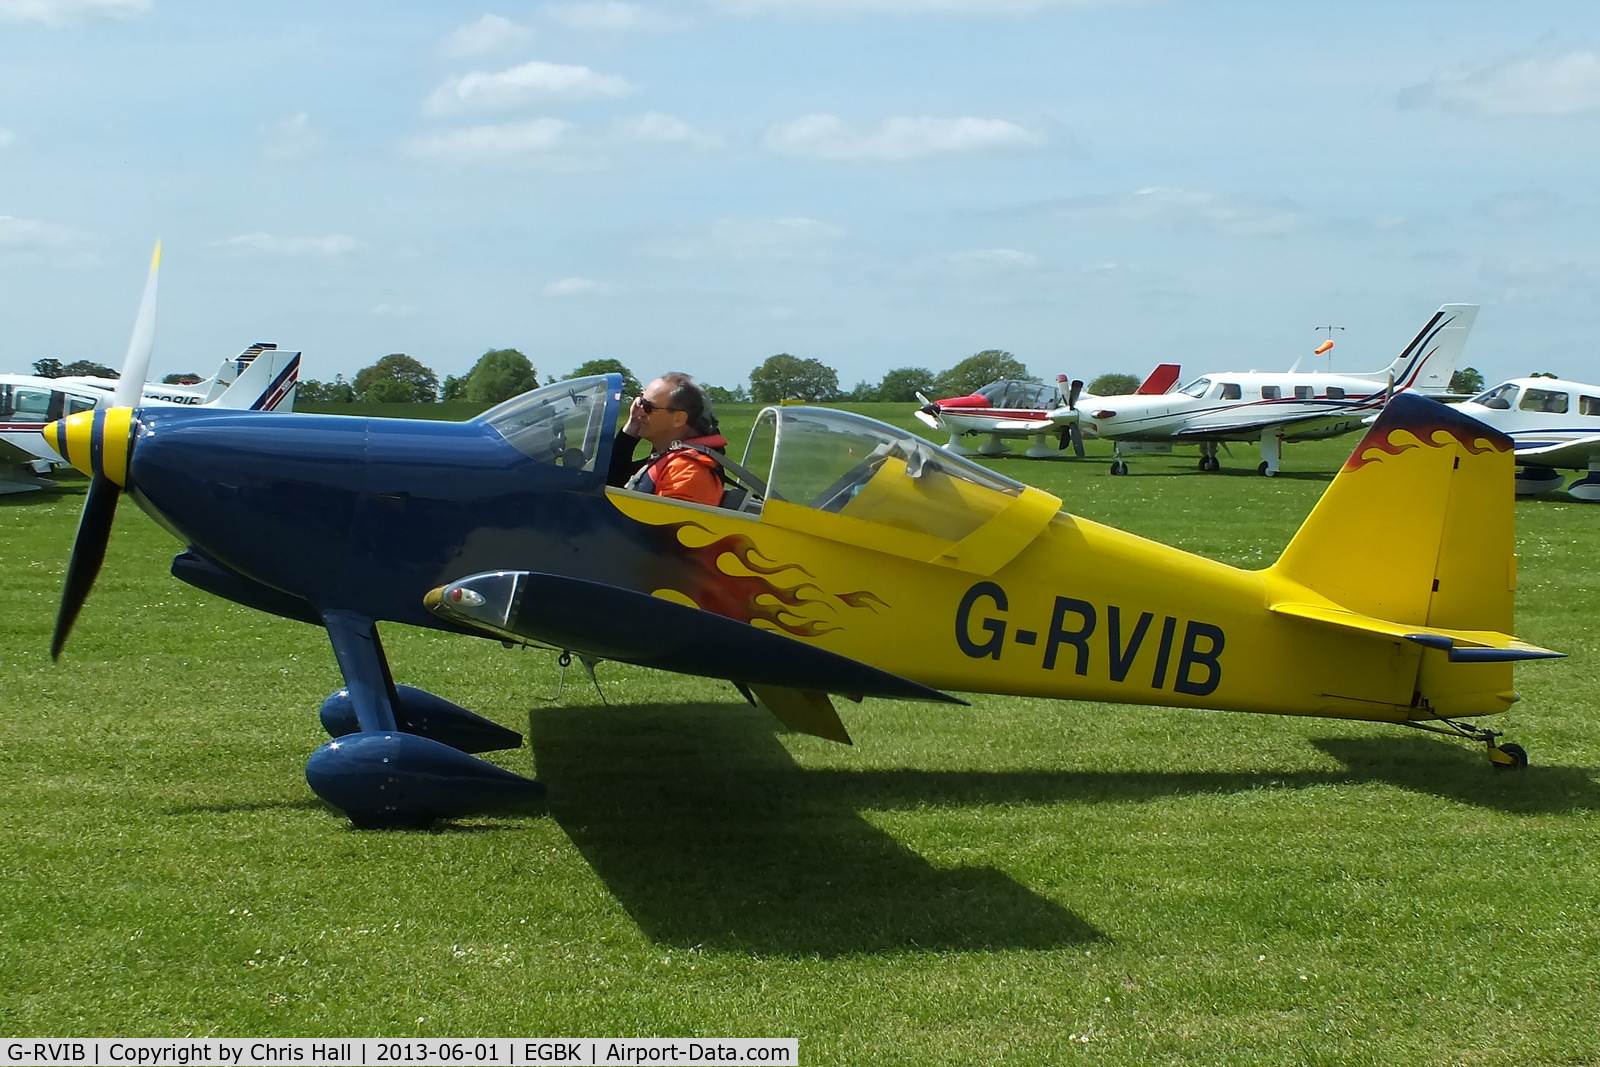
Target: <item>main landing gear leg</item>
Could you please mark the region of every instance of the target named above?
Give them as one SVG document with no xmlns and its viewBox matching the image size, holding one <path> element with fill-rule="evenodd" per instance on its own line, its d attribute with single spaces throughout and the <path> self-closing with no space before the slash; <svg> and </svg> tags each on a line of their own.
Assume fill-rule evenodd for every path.
<svg viewBox="0 0 1600 1067">
<path fill-rule="evenodd" d="M 1124 476 L 1128 474 L 1129 470 L 1127 463 L 1122 458 L 1119 445 L 1114 445 L 1114 452 L 1110 469 L 1110 473 L 1114 476 Z"/>
<path fill-rule="evenodd" d="M 1525 769 L 1529 763 L 1527 754 L 1523 747 L 1514 743 L 1497 743 L 1503 733 L 1455 720 L 1440 718 L 1431 722 L 1421 721 L 1409 721 L 1403 724 L 1409 727 L 1483 743 L 1486 747 L 1486 755 L 1495 769 L 1501 771 Z M 1444 725 L 1433 725 L 1434 722 Z"/>
<path fill-rule="evenodd" d="M 1280 465 L 1281 450 L 1283 439 L 1281 432 L 1272 428 L 1263 431 L 1260 441 L 1260 449 L 1262 461 L 1258 468 L 1258 473 L 1264 476 L 1272 477 L 1279 473 Z"/>
<path fill-rule="evenodd" d="M 356 729 L 338 736 L 311 755 L 306 766 L 307 783 L 320 798 L 343 811 L 355 825 L 365 828 L 417 828 L 437 820 L 520 806 L 544 796 L 544 786 L 471 755 L 455 743 L 502 747 L 498 734 L 512 733 L 478 719 L 490 731 L 474 730 L 476 716 L 422 691 L 399 692 L 392 679 L 373 620 L 353 612 L 331 609 L 321 614 L 347 687 L 325 704 L 324 722 L 334 721 L 339 730 L 349 725 L 339 708 L 352 710 Z M 423 731 L 451 738 L 452 744 L 421 735 Z M 402 715 L 409 730 L 399 726 Z"/>
<path fill-rule="evenodd" d="M 1220 463 L 1217 458 L 1218 446 L 1216 442 L 1202 441 L 1199 445 L 1200 455 L 1198 467 L 1201 471 L 1211 472 L 1220 471 Z"/>
</svg>

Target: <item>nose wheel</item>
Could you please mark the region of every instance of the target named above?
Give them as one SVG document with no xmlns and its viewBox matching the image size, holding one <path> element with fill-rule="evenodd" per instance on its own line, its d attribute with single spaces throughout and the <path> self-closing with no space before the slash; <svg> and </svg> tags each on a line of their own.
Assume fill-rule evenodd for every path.
<svg viewBox="0 0 1600 1067">
<path fill-rule="evenodd" d="M 1110 473 L 1114 476 L 1124 476 L 1128 474 L 1129 470 L 1128 466 L 1125 461 L 1118 459 L 1114 459 L 1110 468 Z"/>
</svg>

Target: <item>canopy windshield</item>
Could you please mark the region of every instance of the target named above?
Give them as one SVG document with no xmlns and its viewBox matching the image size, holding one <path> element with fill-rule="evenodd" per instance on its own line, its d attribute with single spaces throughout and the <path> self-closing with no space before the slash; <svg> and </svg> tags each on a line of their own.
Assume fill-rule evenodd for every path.
<svg viewBox="0 0 1600 1067">
<path fill-rule="evenodd" d="M 621 376 L 613 374 L 566 380 L 519 395 L 479 415 L 474 421 L 487 423 L 523 454 L 550 464 L 591 471 L 610 457 L 600 455 L 611 446 L 609 430 L 620 404 Z"/>
<path fill-rule="evenodd" d="M 1001 511 L 1024 490 L 1024 486 L 946 451 L 908 432 L 853 413 L 799 406 L 764 409 L 759 415 L 744 457 L 744 466 L 756 472 L 770 471 L 768 498 L 950 540 L 960 540 Z"/>
<path fill-rule="evenodd" d="M 976 395 L 984 396 L 994 408 L 1048 410 L 1060 405 L 1059 391 L 1054 384 L 1019 380 L 1002 380 L 990 384 L 978 390 Z"/>
</svg>

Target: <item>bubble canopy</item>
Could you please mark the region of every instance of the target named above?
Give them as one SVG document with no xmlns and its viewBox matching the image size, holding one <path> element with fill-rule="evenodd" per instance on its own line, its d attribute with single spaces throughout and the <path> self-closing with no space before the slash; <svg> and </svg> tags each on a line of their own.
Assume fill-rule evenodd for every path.
<svg viewBox="0 0 1600 1067">
<path fill-rule="evenodd" d="M 565 467 L 594 471 L 603 451 L 609 448 L 611 426 L 620 405 L 620 376 L 602 375 L 562 381 L 518 395 L 484 412 L 472 420 L 492 426 L 513 446 L 530 458 Z"/>
</svg>

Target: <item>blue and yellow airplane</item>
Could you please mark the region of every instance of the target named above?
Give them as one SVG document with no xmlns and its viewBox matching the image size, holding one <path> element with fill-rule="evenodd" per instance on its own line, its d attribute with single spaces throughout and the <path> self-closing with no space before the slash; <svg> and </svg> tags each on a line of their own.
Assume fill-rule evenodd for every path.
<svg viewBox="0 0 1600 1067">
<path fill-rule="evenodd" d="M 56 448 L 92 477 L 51 650 L 57 656 L 100 568 L 117 499 L 124 492 L 187 546 L 173 562 L 176 577 L 238 603 L 325 628 L 347 685 L 322 708 L 332 739 L 307 762 L 310 787 L 360 825 L 414 825 L 538 797 L 540 786 L 472 754 L 521 744 L 519 735 L 426 692 L 394 683 L 377 626 L 390 620 L 728 680 L 793 729 L 848 742 L 830 696 L 951 701 L 950 690 L 1392 722 L 1480 741 L 1497 767 L 1526 765 L 1524 750 L 1465 720 L 1505 711 L 1515 700 L 1513 662 L 1559 655 L 1511 637 L 1515 583 L 1511 439 L 1445 405 L 1398 395 L 1371 428 L 1275 565 L 1254 572 L 1228 566 L 1067 514 L 1055 496 L 996 474 L 901 430 L 854 414 L 802 406 L 761 411 L 741 463 L 728 463 L 724 507 L 685 503 L 606 486 L 622 383 L 611 375 L 562 382 L 529 392 L 466 422 L 121 407 L 76 414 L 46 429 Z"/>
</svg>

